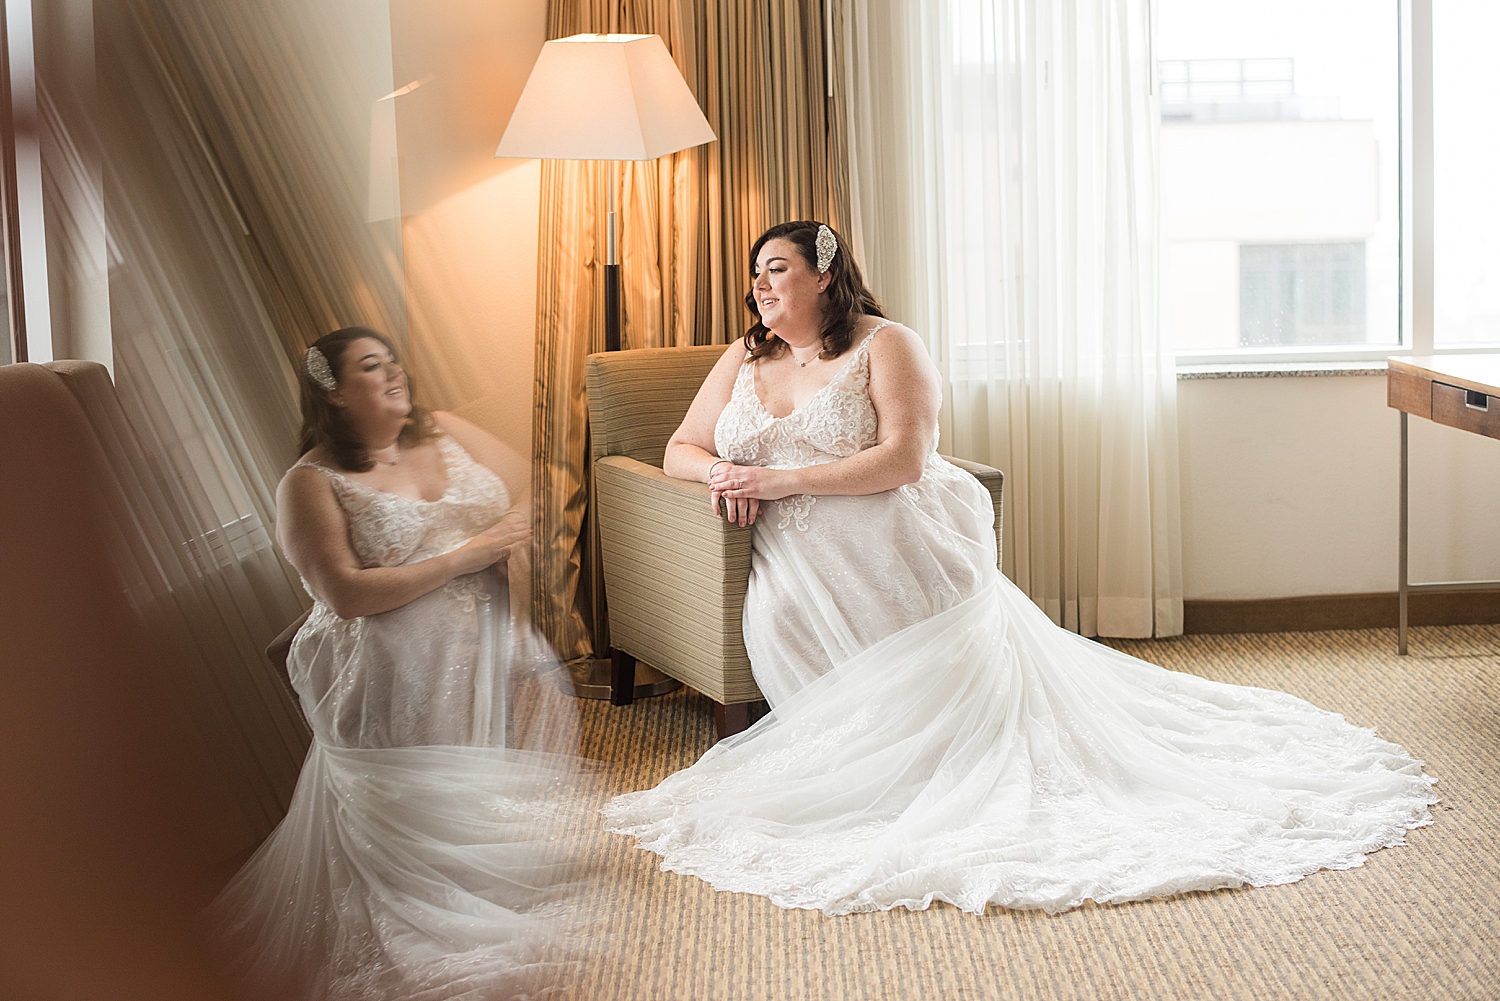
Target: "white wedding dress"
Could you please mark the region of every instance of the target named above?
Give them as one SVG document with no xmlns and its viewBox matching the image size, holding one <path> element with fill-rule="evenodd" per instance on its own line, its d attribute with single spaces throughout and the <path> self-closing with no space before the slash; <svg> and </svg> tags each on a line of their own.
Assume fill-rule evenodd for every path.
<svg viewBox="0 0 1500 1001">
<path fill-rule="evenodd" d="M 559 971 L 544 960 L 559 930 L 555 917 L 563 906 L 560 882 L 569 863 L 556 836 L 570 759 L 530 750 L 573 725 L 567 696 L 554 697 L 545 675 L 554 662 L 528 628 L 514 628 L 505 583 L 495 570 L 463 576 L 389 613 L 344 620 L 319 599 L 292 644 L 287 666 L 315 736 L 286 818 L 209 908 L 211 932 L 236 969 L 263 996 L 302 999 L 397 999 L 508 998 L 533 993 Z M 415 501 L 372 489 L 323 466 L 302 462 L 326 474 L 348 519 L 352 546 L 365 567 L 406 565 L 453 550 L 498 520 L 510 506 L 504 484 L 446 435 L 438 439 L 450 482 L 438 501 Z"/>
<path fill-rule="evenodd" d="M 1357 867 L 1370 851 L 1403 843 L 1404 831 L 1428 823 L 1433 781 L 1402 748 L 1291 695 L 1213 682 L 1149 665 L 1056 626 L 997 570 L 991 500 L 978 481 L 933 453 L 919 482 L 870 496 L 800 496 L 764 505 L 756 523 L 743 633 L 755 676 L 774 712 L 651 790 L 620 796 L 605 809 L 608 827 L 662 856 L 662 869 L 699 876 L 719 889 L 760 894 L 780 905 L 839 914 L 904 906 L 918 910 L 939 899 L 977 914 L 989 904 L 1060 911 L 1088 901 L 1120 902 L 1195 890 L 1292 882 L 1318 869 Z M 755 394 L 753 364 L 744 364 L 716 428 L 717 454 L 741 464 L 793 468 L 844 458 L 875 443 L 876 415 L 868 394 L 870 334 L 807 405 L 783 418 L 771 417 Z"/>
</svg>

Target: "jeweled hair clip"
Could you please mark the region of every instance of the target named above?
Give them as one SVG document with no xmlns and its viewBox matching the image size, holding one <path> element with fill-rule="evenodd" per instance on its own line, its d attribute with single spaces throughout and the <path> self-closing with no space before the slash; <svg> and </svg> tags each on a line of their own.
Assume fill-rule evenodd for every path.
<svg viewBox="0 0 1500 1001">
<path fill-rule="evenodd" d="M 815 242 L 817 257 L 817 271 L 821 274 L 827 272 L 833 261 L 838 249 L 838 241 L 831 228 L 824 224 L 820 224 L 818 230 Z"/>
<path fill-rule="evenodd" d="M 313 381 L 326 391 L 331 391 L 336 388 L 337 382 L 326 356 L 314 345 L 307 350 L 305 360 L 305 368 L 307 373 Z"/>
</svg>

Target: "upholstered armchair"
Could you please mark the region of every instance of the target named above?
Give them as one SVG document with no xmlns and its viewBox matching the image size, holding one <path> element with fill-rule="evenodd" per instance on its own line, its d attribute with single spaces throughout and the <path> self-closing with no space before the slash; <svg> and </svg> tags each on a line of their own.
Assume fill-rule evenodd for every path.
<svg viewBox="0 0 1500 1001">
<path fill-rule="evenodd" d="M 683 419 L 700 385 L 726 348 L 720 345 L 596 353 L 585 359 L 595 495 L 613 658 L 611 702 L 628 705 L 633 699 L 635 661 L 639 659 L 713 699 L 720 738 L 748 727 L 751 705 L 763 698 L 752 676 L 741 633 L 741 620 L 751 561 L 751 531 L 710 512 L 707 485 L 670 478 L 661 469 L 667 441 Z M 986 465 L 949 459 L 976 476 L 992 494 L 996 517 L 997 554 L 1000 546 L 1002 473 Z"/>
</svg>

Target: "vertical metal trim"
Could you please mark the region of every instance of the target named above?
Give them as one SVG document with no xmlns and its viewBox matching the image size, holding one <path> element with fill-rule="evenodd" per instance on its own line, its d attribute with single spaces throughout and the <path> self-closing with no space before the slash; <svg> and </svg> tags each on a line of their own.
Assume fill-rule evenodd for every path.
<svg viewBox="0 0 1500 1001">
<path fill-rule="evenodd" d="M 15 144 L 16 140 L 12 95 L 7 17 L 4 5 L 0 3 L 0 233 L 5 259 L 5 288 L 7 300 L 8 335 L 13 362 L 28 361 L 25 321 L 19 218 L 19 198 L 16 175 L 17 171 Z"/>
<path fill-rule="evenodd" d="M 607 163 L 607 221 L 606 244 L 606 265 L 618 265 L 617 224 L 617 179 L 618 162 L 610 159 Z"/>
<path fill-rule="evenodd" d="M 1406 217 L 1406 161 L 1408 142 L 1406 131 L 1406 16 L 1406 0 L 1396 0 L 1395 7 L 1397 22 L 1397 198 L 1398 206 L 1397 235 L 1398 273 L 1397 277 L 1398 309 L 1397 323 L 1398 345 L 1402 348 L 1411 348 L 1411 342 L 1406 317 L 1406 278 L 1408 266 L 1408 257 Z"/>
</svg>

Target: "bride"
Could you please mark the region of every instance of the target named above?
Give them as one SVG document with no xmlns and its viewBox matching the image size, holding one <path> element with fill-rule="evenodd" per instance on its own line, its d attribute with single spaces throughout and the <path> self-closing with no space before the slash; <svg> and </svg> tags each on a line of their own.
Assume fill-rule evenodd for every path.
<svg viewBox="0 0 1500 1001">
<path fill-rule="evenodd" d="M 780 905 L 838 914 L 944 902 L 978 913 L 989 904 L 1061 911 L 1088 901 L 1121 902 L 1196 890 L 1292 882 L 1317 869 L 1357 867 L 1368 852 L 1403 843 L 1404 831 L 1428 823 L 1433 781 L 1402 748 L 1288 694 L 1216 683 L 1155 667 L 1057 627 L 997 570 L 992 506 L 981 484 L 935 454 L 940 382 L 916 335 L 884 318 L 832 229 L 814 222 L 791 222 L 772 228 L 753 245 L 749 307 L 759 320 L 718 362 L 666 450 L 668 474 L 708 482 L 715 509 L 753 528 L 753 561 L 742 629 L 755 676 L 774 712 L 651 790 L 620 796 L 605 809 L 609 828 L 662 855 L 662 869 L 700 876 L 719 889 L 760 894 Z"/>
<path fill-rule="evenodd" d="M 538 752 L 547 740 L 566 749 L 571 700 L 554 693 L 542 675 L 554 662 L 509 604 L 508 571 L 527 552 L 530 520 L 506 487 L 524 473 L 525 463 L 488 434 L 455 417 L 413 406 L 410 381 L 384 336 L 358 326 L 329 333 L 309 348 L 301 376 L 303 456 L 278 487 L 277 541 L 315 599 L 311 614 L 292 642 L 287 669 L 315 736 L 286 818 L 209 908 L 214 936 L 242 977 L 266 996 L 305 999 L 511 997 L 533 989 L 558 973 L 541 961 L 558 929 L 546 917 L 560 908 L 559 792 L 568 759 Z"/>
</svg>

